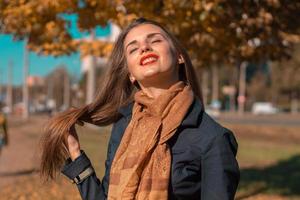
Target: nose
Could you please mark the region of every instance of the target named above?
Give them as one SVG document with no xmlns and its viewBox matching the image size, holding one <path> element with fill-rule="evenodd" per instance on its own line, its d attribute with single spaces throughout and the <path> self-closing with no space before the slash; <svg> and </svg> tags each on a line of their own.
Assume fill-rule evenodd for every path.
<svg viewBox="0 0 300 200">
<path fill-rule="evenodd" d="M 152 49 L 148 42 L 143 42 L 140 49 L 141 49 L 141 53 L 144 53 L 148 51 L 151 51 Z"/>
</svg>

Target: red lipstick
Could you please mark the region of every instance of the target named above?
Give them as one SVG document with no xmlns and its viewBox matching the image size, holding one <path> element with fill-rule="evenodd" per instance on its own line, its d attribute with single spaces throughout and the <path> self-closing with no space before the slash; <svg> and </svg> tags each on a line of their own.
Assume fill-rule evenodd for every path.
<svg viewBox="0 0 300 200">
<path fill-rule="evenodd" d="M 158 55 L 153 53 L 150 53 L 144 56 L 140 59 L 140 65 L 144 65 L 147 64 L 152 63 L 158 60 L 159 56 Z M 149 59 L 149 62 L 144 63 L 144 61 L 147 59 Z M 151 61 L 150 59 L 151 57 Z"/>
</svg>

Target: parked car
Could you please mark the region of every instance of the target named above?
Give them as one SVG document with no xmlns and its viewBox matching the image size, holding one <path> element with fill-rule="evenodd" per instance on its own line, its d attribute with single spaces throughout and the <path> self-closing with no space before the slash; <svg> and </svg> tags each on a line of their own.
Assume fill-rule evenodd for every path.
<svg viewBox="0 0 300 200">
<path fill-rule="evenodd" d="M 252 113 L 257 115 L 262 114 L 274 114 L 278 113 L 279 110 L 270 102 L 257 102 L 253 104 L 252 109 Z"/>
<path fill-rule="evenodd" d="M 211 117 L 216 118 L 216 119 L 220 117 L 221 102 L 217 100 L 213 101 L 212 101 L 210 105 L 208 105 L 205 109 L 206 113 L 210 115 Z"/>
</svg>

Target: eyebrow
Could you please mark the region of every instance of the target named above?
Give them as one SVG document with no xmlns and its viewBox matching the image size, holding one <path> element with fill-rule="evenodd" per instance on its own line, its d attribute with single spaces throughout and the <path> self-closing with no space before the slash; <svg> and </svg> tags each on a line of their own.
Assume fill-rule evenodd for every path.
<svg viewBox="0 0 300 200">
<path fill-rule="evenodd" d="M 152 38 L 156 35 L 160 35 L 164 38 L 165 38 L 163 34 L 158 32 L 154 32 L 156 33 L 151 33 L 146 36 L 147 39 L 151 39 Z M 127 47 L 133 44 L 136 44 L 137 42 L 137 40 L 134 40 L 129 43 L 127 45 L 125 49 L 129 48 Z"/>
</svg>

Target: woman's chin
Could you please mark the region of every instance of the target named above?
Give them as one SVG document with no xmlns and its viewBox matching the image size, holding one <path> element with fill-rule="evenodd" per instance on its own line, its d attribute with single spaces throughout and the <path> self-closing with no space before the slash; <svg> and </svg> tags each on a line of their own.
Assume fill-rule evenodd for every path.
<svg viewBox="0 0 300 200">
<path fill-rule="evenodd" d="M 159 72 L 152 70 L 154 71 L 151 70 L 150 72 L 150 70 L 144 73 L 144 79 L 152 79 L 156 77 L 158 77 Z"/>
</svg>

